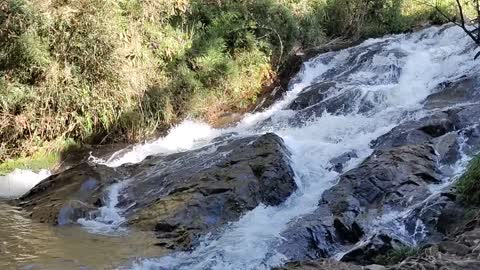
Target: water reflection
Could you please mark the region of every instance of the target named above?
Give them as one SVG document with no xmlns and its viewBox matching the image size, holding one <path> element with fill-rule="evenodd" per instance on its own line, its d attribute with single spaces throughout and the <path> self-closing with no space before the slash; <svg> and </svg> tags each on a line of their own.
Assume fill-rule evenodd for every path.
<svg viewBox="0 0 480 270">
<path fill-rule="evenodd" d="M 129 260 L 139 257 L 162 256 L 162 250 L 154 245 L 155 238 L 151 233 L 137 232 L 131 231 L 127 234 L 114 237 L 90 234 L 78 226 L 72 226 L 56 227 L 34 222 L 27 217 L 25 213 L 0 201 L 0 270 L 102 270 L 113 269 Z"/>
</svg>

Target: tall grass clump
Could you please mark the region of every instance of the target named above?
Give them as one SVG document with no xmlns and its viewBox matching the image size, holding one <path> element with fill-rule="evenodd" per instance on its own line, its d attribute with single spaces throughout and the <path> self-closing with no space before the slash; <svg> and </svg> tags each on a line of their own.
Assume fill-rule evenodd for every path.
<svg viewBox="0 0 480 270">
<path fill-rule="evenodd" d="M 476 206 L 480 206 L 480 156 L 475 156 L 471 161 L 468 167 L 466 172 L 461 176 L 457 183 L 457 190 L 462 199 L 469 205 Z"/>
</svg>

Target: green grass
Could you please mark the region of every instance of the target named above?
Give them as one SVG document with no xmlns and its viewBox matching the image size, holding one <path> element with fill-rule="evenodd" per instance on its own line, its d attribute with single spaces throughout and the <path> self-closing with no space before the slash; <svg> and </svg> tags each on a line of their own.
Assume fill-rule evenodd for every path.
<svg viewBox="0 0 480 270">
<path fill-rule="evenodd" d="M 480 206 L 480 155 L 475 157 L 471 161 L 467 170 L 460 178 L 457 183 L 457 191 L 461 197 L 464 202 L 471 206 Z"/>
<path fill-rule="evenodd" d="M 27 157 L 18 158 L 14 160 L 8 160 L 0 164 L 0 175 L 5 175 L 11 172 L 16 169 L 29 169 L 34 171 L 38 171 L 42 169 L 52 169 L 60 160 L 60 153 L 56 152 L 40 152 L 42 153 L 37 153 L 31 156 Z"/>
<path fill-rule="evenodd" d="M 5 175 L 11 172 L 16 169 L 28 169 L 37 172 L 42 169 L 48 169 L 52 170 L 61 162 L 62 156 L 70 151 L 79 149 L 80 145 L 70 139 L 58 139 L 55 141 L 38 148 L 30 155 L 13 159 L 9 159 L 4 162 L 0 164 L 0 175 Z"/>
<path fill-rule="evenodd" d="M 401 248 L 392 250 L 385 255 L 380 255 L 378 256 L 374 259 L 375 263 L 382 265 L 393 265 L 401 262 L 407 258 L 413 256 L 417 255 L 419 251 L 419 249 L 414 247 L 403 247 Z"/>
<path fill-rule="evenodd" d="M 187 117 L 196 118 L 212 123 L 225 112 L 244 112 L 254 103 L 263 86 L 273 82 L 291 52 L 296 48 L 308 48 L 321 45 L 338 36 L 354 39 L 407 31 L 420 21 L 429 20 L 431 9 L 410 5 L 410 0 L 375 0 L 366 5 L 364 0 L 263 0 L 259 1 L 239 0 L 204 1 L 200 0 L 6 0 L 0 2 L 0 162 L 5 167 L 21 166 L 44 145 L 67 138 L 82 144 L 91 144 L 138 141 L 150 137 Z"/>
</svg>

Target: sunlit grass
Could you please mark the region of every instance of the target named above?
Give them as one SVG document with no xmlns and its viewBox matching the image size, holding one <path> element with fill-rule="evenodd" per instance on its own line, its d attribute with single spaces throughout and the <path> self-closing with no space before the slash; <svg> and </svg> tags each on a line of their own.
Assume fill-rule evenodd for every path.
<svg viewBox="0 0 480 270">
<path fill-rule="evenodd" d="M 70 151 L 79 149 L 81 145 L 70 139 L 59 138 L 54 141 L 46 143 L 39 147 L 36 147 L 31 155 L 6 160 L 0 164 L 0 175 L 5 175 L 16 169 L 28 169 L 37 172 L 43 169 L 47 169 L 51 170 L 60 165 L 62 156 L 70 152 Z"/>
</svg>

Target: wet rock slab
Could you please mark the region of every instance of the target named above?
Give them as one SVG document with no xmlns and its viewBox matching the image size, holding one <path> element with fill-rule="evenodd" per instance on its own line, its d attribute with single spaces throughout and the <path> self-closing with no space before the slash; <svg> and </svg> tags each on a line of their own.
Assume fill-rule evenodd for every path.
<svg viewBox="0 0 480 270">
<path fill-rule="evenodd" d="M 106 187 L 117 181 L 121 180 L 124 176 L 121 170 L 117 170 L 101 165 L 82 163 L 57 175 L 53 175 L 42 181 L 26 194 L 21 197 L 17 202 L 20 206 L 30 212 L 30 216 L 35 220 L 45 223 L 60 225 L 64 225 L 74 223 L 79 219 L 87 216 L 101 205 Z"/>
<path fill-rule="evenodd" d="M 441 270 L 439 269 L 458 270 L 475 270 L 480 269 L 480 222 L 478 214 L 476 218 L 470 219 L 463 217 L 455 222 L 457 229 L 439 242 L 430 246 L 423 248 L 419 255 L 408 258 L 396 265 L 388 267 L 389 270 L 407 270 L 428 269 Z"/>
<path fill-rule="evenodd" d="M 280 268 L 275 268 L 271 270 L 367 270 L 362 267 L 363 266 L 349 264 L 347 263 L 339 262 L 332 260 L 319 260 L 315 261 L 295 262 L 290 263 L 285 266 Z M 373 270 L 375 269 L 370 269 Z"/>
<path fill-rule="evenodd" d="M 126 218 L 129 225 L 140 229 L 156 231 L 158 238 L 158 245 L 172 249 L 185 249 L 191 247 L 199 237 L 229 222 L 236 221 L 245 213 L 261 204 L 270 206 L 279 205 L 289 197 L 296 189 L 293 171 L 289 164 L 289 152 L 284 145 L 281 138 L 273 134 L 241 138 L 226 138 L 216 141 L 211 145 L 197 150 L 162 156 L 150 156 L 140 163 L 127 165 L 116 168 L 84 163 L 44 180 L 27 194 L 18 200 L 18 204 L 30 212 L 33 219 L 48 223 L 60 225 L 74 223 L 80 218 L 92 219 L 99 214 L 98 208 L 106 204 L 106 194 L 108 186 L 119 181 L 125 181 L 125 188 L 120 191 L 118 207 Z"/>
<path fill-rule="evenodd" d="M 340 178 L 338 184 L 325 192 L 315 211 L 291 223 L 288 230 L 283 233 L 285 241 L 277 248 L 291 260 L 305 261 L 332 256 L 343 250 L 342 260 L 367 265 L 373 263 L 376 256 L 387 254 L 390 250 L 399 248 L 405 244 L 403 236 L 399 233 L 395 222 L 400 222 L 409 236 L 416 240 L 418 244 L 433 244 L 443 240 L 454 229 L 464 210 L 457 201 L 454 190 L 448 188 L 432 197 L 431 185 L 442 183 L 450 174 L 449 168 L 465 154 L 474 154 L 480 144 L 479 126 L 480 112 L 480 77 L 462 77 L 457 80 L 441 84 L 424 102 L 428 115 L 404 122 L 376 140 L 371 143 L 374 153 L 356 168 L 345 173 Z M 304 97 L 300 96 L 294 109 L 310 110 L 316 106 L 323 106 L 308 103 L 313 99 L 307 90 Z M 397 220 L 382 219 L 387 213 L 400 212 L 410 209 Z M 331 269 L 320 265 L 316 268 L 302 267 L 292 269 Z M 382 230 L 378 231 L 374 228 L 378 222 L 382 222 Z M 463 269 L 454 263 L 450 263 L 452 269 Z M 407 268 L 405 269 L 439 269 L 441 268 Z M 315 89 L 315 97 L 320 97 Z M 303 108 L 298 108 L 299 104 L 304 104 Z M 478 269 L 469 266 L 465 269 Z"/>
<path fill-rule="evenodd" d="M 349 263 L 332 261 L 324 259 L 290 263 L 283 267 L 274 270 L 358 270 L 417 270 L 421 269 L 430 270 L 476 270 L 480 269 L 480 219 L 478 215 L 473 218 L 468 218 L 464 216 L 452 223 L 457 227 L 456 230 L 450 233 L 443 239 L 434 244 L 422 247 L 416 256 L 408 257 L 393 265 L 382 266 L 373 264 L 365 266 Z"/>
<path fill-rule="evenodd" d="M 459 159 L 459 137 L 464 135 L 464 140 L 471 149 L 466 149 L 467 152 L 474 153 L 480 141 L 480 135 L 478 127 L 480 116 L 480 77 L 476 76 L 472 77 L 463 77 L 455 81 L 444 82 L 438 86 L 434 93 L 427 97 L 423 103 L 426 110 L 430 110 L 430 114 L 421 118 L 404 122 L 376 140 L 371 145 L 376 149 L 385 149 L 405 145 L 429 143 L 433 144 L 439 154 L 441 162 L 452 163 Z"/>
<path fill-rule="evenodd" d="M 410 145 L 386 150 L 377 150 L 358 167 L 347 172 L 341 176 L 337 184 L 323 194 L 318 207 L 313 213 L 301 218 L 290 225 L 290 229 L 283 233 L 283 237 L 286 239 L 280 247 L 280 251 L 292 260 L 302 260 L 323 257 L 330 257 L 340 250 L 345 250 L 360 242 L 372 230 L 375 219 L 391 211 L 399 211 L 424 200 L 431 194 L 428 188 L 429 184 L 440 183 L 441 177 L 436 168 L 436 157 L 433 148 L 428 145 Z M 394 240 L 379 235 L 378 238 L 388 245 Z"/>
<path fill-rule="evenodd" d="M 187 152 L 165 157 L 151 157 L 136 169 L 140 171 L 124 191 L 126 197 L 136 198 L 134 207 L 126 213 L 132 226 L 156 231 L 159 238 L 159 245 L 174 249 L 190 247 L 198 237 L 228 222 L 238 220 L 241 215 L 261 204 L 271 206 L 279 205 L 289 197 L 296 188 L 293 172 L 289 164 L 289 153 L 283 144 L 282 139 L 272 133 L 261 136 L 232 140 L 199 151 Z"/>
</svg>

